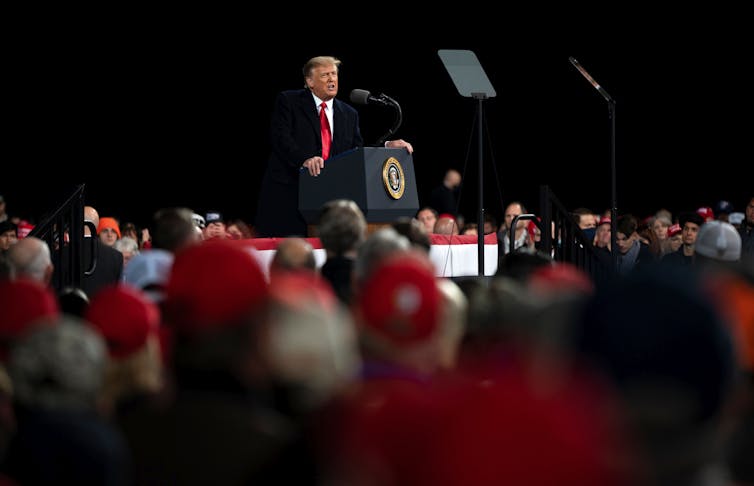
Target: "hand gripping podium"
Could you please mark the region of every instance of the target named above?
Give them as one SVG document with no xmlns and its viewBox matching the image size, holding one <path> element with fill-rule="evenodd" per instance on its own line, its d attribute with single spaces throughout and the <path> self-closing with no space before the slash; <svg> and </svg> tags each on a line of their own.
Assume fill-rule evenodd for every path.
<svg viewBox="0 0 754 486">
<path fill-rule="evenodd" d="M 335 199 L 349 199 L 355 201 L 363 212 L 368 223 L 377 224 L 388 224 L 403 216 L 414 217 L 419 207 L 415 175 L 412 156 L 404 149 L 366 147 L 353 149 L 328 159 L 319 176 L 313 177 L 305 170 L 299 174 L 299 210 L 309 226 L 318 224 L 320 211 L 325 203 Z"/>
</svg>

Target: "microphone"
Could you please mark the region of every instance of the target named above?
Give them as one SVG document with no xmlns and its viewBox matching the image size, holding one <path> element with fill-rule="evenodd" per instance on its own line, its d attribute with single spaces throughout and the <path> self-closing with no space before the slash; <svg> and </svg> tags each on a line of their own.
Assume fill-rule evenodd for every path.
<svg viewBox="0 0 754 486">
<path fill-rule="evenodd" d="M 382 137 L 378 139 L 375 145 L 382 146 L 387 139 L 395 133 L 402 123 L 402 111 L 400 106 L 397 101 L 384 94 L 381 94 L 376 97 L 371 95 L 369 91 L 358 89 L 353 89 L 350 94 L 350 101 L 356 104 L 367 104 L 371 103 L 394 107 L 396 114 L 396 119 L 394 124 Z"/>
<path fill-rule="evenodd" d="M 598 84 L 580 64 L 574 57 L 569 57 L 569 61 L 582 75 L 603 97 L 607 102 L 611 104 L 615 104 L 615 102 L 602 86 Z"/>
<path fill-rule="evenodd" d="M 365 105 L 371 103 L 377 104 L 388 105 L 395 103 L 392 99 L 383 94 L 376 97 L 371 95 L 370 91 L 359 89 L 353 89 L 350 94 L 350 101 L 356 104 L 361 104 Z"/>
</svg>

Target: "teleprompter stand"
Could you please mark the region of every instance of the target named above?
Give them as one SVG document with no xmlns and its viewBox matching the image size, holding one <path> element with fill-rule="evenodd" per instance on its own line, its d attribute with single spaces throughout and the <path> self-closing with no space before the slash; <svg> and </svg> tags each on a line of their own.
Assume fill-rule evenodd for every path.
<svg viewBox="0 0 754 486">
<path fill-rule="evenodd" d="M 438 54 L 461 96 L 477 99 L 478 141 L 478 225 L 477 229 L 478 237 L 478 276 L 484 276 L 484 209 L 483 186 L 483 113 L 484 101 L 489 98 L 495 97 L 496 93 L 493 87 L 474 52 L 469 50 L 438 50 Z"/>
</svg>

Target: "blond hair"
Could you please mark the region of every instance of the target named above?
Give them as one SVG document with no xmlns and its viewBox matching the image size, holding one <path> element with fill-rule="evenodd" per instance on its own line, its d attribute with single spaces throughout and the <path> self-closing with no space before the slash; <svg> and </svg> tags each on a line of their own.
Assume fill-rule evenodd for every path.
<svg viewBox="0 0 754 486">
<path fill-rule="evenodd" d="M 335 65 L 338 70 L 341 63 L 340 59 L 330 56 L 318 56 L 312 58 L 305 63 L 302 70 L 304 78 L 309 78 L 311 75 L 314 68 L 322 66 L 326 66 Z"/>
</svg>

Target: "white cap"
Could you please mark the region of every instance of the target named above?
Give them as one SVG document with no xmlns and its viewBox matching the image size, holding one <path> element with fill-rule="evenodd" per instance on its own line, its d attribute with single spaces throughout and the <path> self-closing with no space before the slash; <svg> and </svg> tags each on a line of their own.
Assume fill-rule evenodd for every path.
<svg viewBox="0 0 754 486">
<path fill-rule="evenodd" d="M 722 261 L 727 261 L 731 262 L 740 260 L 741 254 L 741 238 L 734 226 L 729 223 L 716 220 L 710 221 L 702 225 L 697 236 L 695 247 L 695 252 L 712 259 Z"/>
<path fill-rule="evenodd" d="M 124 270 L 124 282 L 145 292 L 148 297 L 154 302 L 160 302 L 163 297 L 163 289 L 167 283 L 173 263 L 173 254 L 165 250 L 159 249 L 151 249 L 134 256 Z"/>
<path fill-rule="evenodd" d="M 742 212 L 732 212 L 731 214 L 730 212 L 728 219 L 731 224 L 736 225 L 740 225 L 743 221 L 745 217 L 744 213 Z"/>
<path fill-rule="evenodd" d="M 206 222 L 204 217 L 196 213 L 192 213 L 192 221 L 196 227 L 200 229 L 204 229 L 206 225 Z"/>
</svg>

